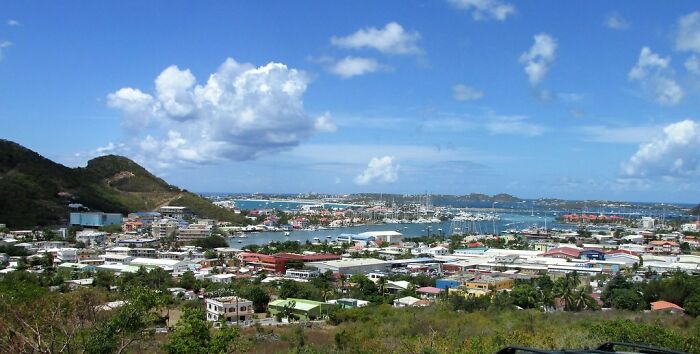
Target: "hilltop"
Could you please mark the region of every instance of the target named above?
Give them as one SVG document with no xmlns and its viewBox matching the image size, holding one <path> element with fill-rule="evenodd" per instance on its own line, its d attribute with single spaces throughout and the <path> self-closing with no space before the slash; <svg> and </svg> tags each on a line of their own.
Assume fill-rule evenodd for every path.
<svg viewBox="0 0 700 354">
<path fill-rule="evenodd" d="M 23 228 L 37 226 L 66 224 L 68 214 L 68 203 L 79 203 L 92 210 L 126 213 L 143 210 L 154 210 L 163 205 L 178 205 L 190 207 L 196 214 L 204 217 L 235 222 L 240 222 L 242 218 L 230 211 L 217 207 L 206 199 L 167 183 L 133 161 L 125 157 L 113 155 L 103 156 L 90 160 L 84 168 L 70 168 L 50 160 L 33 151 L 13 142 L 0 139 L 0 223 L 4 223 L 11 228 Z"/>
</svg>

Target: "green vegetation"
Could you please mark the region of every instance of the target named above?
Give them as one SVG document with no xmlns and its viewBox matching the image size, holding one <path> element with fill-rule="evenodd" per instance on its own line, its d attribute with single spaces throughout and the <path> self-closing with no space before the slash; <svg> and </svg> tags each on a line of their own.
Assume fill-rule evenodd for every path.
<svg viewBox="0 0 700 354">
<path fill-rule="evenodd" d="M 142 210 L 153 210 L 164 204 L 186 206 L 202 217 L 239 223 L 243 223 L 243 217 L 230 211 L 216 206 L 205 199 L 176 187 L 153 175 L 145 169 L 127 158 L 112 155 L 99 157 L 89 161 L 86 167 L 72 169 L 49 160 L 32 151 L 12 142 L 0 139 L 0 221 L 11 228 L 24 228 L 48 225 L 63 225 L 67 223 L 68 203 L 79 203 L 93 210 L 108 212 L 126 213 Z"/>
<path fill-rule="evenodd" d="M 218 235 L 212 235 L 205 238 L 196 240 L 194 243 L 195 246 L 200 247 L 206 250 L 210 250 L 216 248 L 224 247 L 228 247 L 228 244 L 224 238 Z"/>
</svg>

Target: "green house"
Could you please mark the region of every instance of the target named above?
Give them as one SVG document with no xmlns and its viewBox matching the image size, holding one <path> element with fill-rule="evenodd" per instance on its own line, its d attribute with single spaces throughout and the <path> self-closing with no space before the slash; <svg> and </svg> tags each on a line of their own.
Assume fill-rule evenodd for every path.
<svg viewBox="0 0 700 354">
<path fill-rule="evenodd" d="M 280 313 L 284 317 L 285 307 L 291 307 L 291 312 L 299 317 L 300 320 L 311 320 L 325 318 L 328 314 L 336 305 L 310 300 L 289 298 L 287 299 L 281 299 L 273 301 L 268 304 L 268 310 L 273 317 Z"/>
</svg>

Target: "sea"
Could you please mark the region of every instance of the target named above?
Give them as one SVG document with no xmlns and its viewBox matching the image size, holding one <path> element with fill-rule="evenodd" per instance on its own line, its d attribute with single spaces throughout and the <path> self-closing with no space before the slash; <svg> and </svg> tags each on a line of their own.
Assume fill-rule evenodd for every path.
<svg viewBox="0 0 700 354">
<path fill-rule="evenodd" d="M 548 229 L 574 230 L 578 225 L 556 223 L 557 216 L 571 212 L 580 213 L 580 210 L 554 210 L 540 204 L 533 200 L 526 200 L 512 203 L 506 202 L 496 203 L 480 201 L 472 201 L 457 205 L 450 205 L 457 208 L 469 208 L 477 212 L 490 213 L 494 206 L 499 219 L 494 221 L 462 222 L 445 221 L 437 223 L 423 224 L 371 224 L 313 231 L 309 230 L 299 230 L 291 231 L 289 236 L 285 236 L 283 232 L 262 232 L 246 233 L 245 238 L 233 237 L 228 239 L 231 247 L 238 248 L 253 244 L 261 245 L 276 241 L 322 242 L 327 241 L 334 241 L 340 234 L 356 234 L 368 231 L 399 231 L 405 238 L 423 236 L 434 234 L 449 235 L 456 233 L 500 234 L 504 231 L 514 229 L 519 230 L 533 228 L 545 228 L 545 223 Z M 311 201 L 275 201 L 256 199 L 234 199 L 235 204 L 242 210 L 264 209 L 297 210 L 303 205 L 322 203 Z M 628 214 L 637 216 L 648 215 L 659 217 L 663 211 L 666 217 L 673 216 L 661 209 L 649 210 L 647 205 L 647 209 L 621 208 L 609 208 L 603 211 L 607 214 L 611 213 L 622 215 Z M 323 203 L 325 208 L 332 209 L 345 209 L 353 204 L 331 203 Z M 589 210 L 595 214 L 600 210 Z"/>
</svg>

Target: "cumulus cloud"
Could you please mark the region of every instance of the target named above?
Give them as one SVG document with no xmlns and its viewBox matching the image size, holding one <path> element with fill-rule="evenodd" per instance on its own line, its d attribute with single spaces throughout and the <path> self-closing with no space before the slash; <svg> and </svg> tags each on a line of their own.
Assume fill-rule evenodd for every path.
<svg viewBox="0 0 700 354">
<path fill-rule="evenodd" d="M 0 59 L 1 61 L 3 57 L 3 53 L 5 49 L 10 47 L 13 43 L 8 41 L 4 41 L 0 40 Z"/>
<path fill-rule="evenodd" d="M 527 52 L 522 53 L 519 59 L 519 62 L 524 65 L 524 70 L 528 77 L 530 84 L 533 86 L 538 86 L 548 73 L 550 64 L 554 61 L 557 45 L 556 40 L 547 34 L 541 33 L 534 36 L 534 43 Z"/>
<path fill-rule="evenodd" d="M 280 63 L 271 63 L 258 67 L 229 58 L 201 85 L 191 72 L 173 65 L 165 69 L 155 80 L 155 92 L 148 93 L 136 88 L 123 88 L 107 95 L 107 106 L 123 111 L 123 126 L 131 128 L 139 127 L 146 135 L 135 133 L 136 158 L 163 168 L 178 163 L 206 163 L 225 159 L 246 160 L 294 147 L 315 133 L 333 131 L 335 127 L 328 113 L 316 118 L 305 112 L 302 99 L 308 83 L 308 77 L 304 73 Z"/>
<path fill-rule="evenodd" d="M 7 21 L 7 25 L 11 27 L 13 27 L 20 26 L 21 24 L 20 22 L 14 19 L 10 19 L 8 20 Z"/>
<path fill-rule="evenodd" d="M 679 122 L 667 125 L 659 136 L 655 137 L 649 142 L 640 145 L 637 151 L 631 156 L 629 160 L 622 164 L 622 175 L 627 178 L 646 178 L 663 177 L 667 178 L 698 177 L 698 163 L 700 159 L 700 124 L 692 120 L 684 120 Z"/>
<path fill-rule="evenodd" d="M 700 61 L 696 55 L 693 55 L 687 59 L 684 64 L 685 67 L 687 71 L 696 75 L 700 75 Z"/>
<path fill-rule="evenodd" d="M 678 104 L 684 96 L 684 92 L 680 85 L 673 79 L 673 71 L 670 67 L 671 57 L 662 57 L 656 53 L 652 52 L 649 47 L 643 47 L 641 51 L 637 62 L 628 73 L 629 80 L 640 84 L 643 90 L 653 98 L 657 103 L 670 106 Z"/>
<path fill-rule="evenodd" d="M 350 78 L 356 76 L 360 76 L 380 70 L 381 66 L 375 59 L 358 57 L 351 57 L 349 56 L 336 62 L 329 67 L 330 72 L 343 78 Z"/>
<path fill-rule="evenodd" d="M 512 4 L 496 0 L 448 0 L 449 3 L 456 8 L 471 12 L 472 16 L 475 20 L 481 20 L 494 19 L 499 21 L 503 21 L 507 19 L 507 17 L 516 13 L 516 9 Z"/>
<path fill-rule="evenodd" d="M 680 17 L 677 23 L 677 31 L 675 41 L 675 46 L 678 51 L 688 51 L 700 53 L 700 12 L 693 12 L 691 13 Z"/>
<path fill-rule="evenodd" d="M 484 96 L 483 92 L 475 88 L 466 85 L 460 84 L 456 84 L 458 85 L 453 86 L 453 99 L 460 101 L 465 101 L 476 100 L 480 99 Z"/>
<path fill-rule="evenodd" d="M 367 48 L 374 49 L 386 54 L 397 54 L 401 55 L 408 54 L 420 54 L 422 51 L 417 44 L 421 37 L 419 33 L 406 31 L 401 25 L 395 22 L 390 22 L 383 28 L 369 27 L 359 30 L 354 33 L 344 37 L 340 37 L 332 36 L 331 43 L 336 46 L 349 49 L 363 49 Z"/>
<path fill-rule="evenodd" d="M 492 134 L 499 134 L 520 135 L 532 137 L 541 135 L 544 131 L 544 127 L 538 124 L 529 122 L 526 116 L 499 116 L 491 118 L 491 121 L 487 122 L 485 126 Z"/>
<path fill-rule="evenodd" d="M 607 16 L 604 22 L 605 26 L 611 29 L 620 30 L 625 30 L 630 27 L 630 23 L 624 18 L 616 13 L 614 13 Z"/>
<path fill-rule="evenodd" d="M 383 157 L 374 157 L 370 160 L 366 169 L 362 173 L 355 177 L 355 183 L 361 185 L 366 185 L 373 182 L 386 183 L 392 183 L 398 181 L 398 175 L 399 165 L 396 164 L 394 156 L 385 156 Z"/>
</svg>

